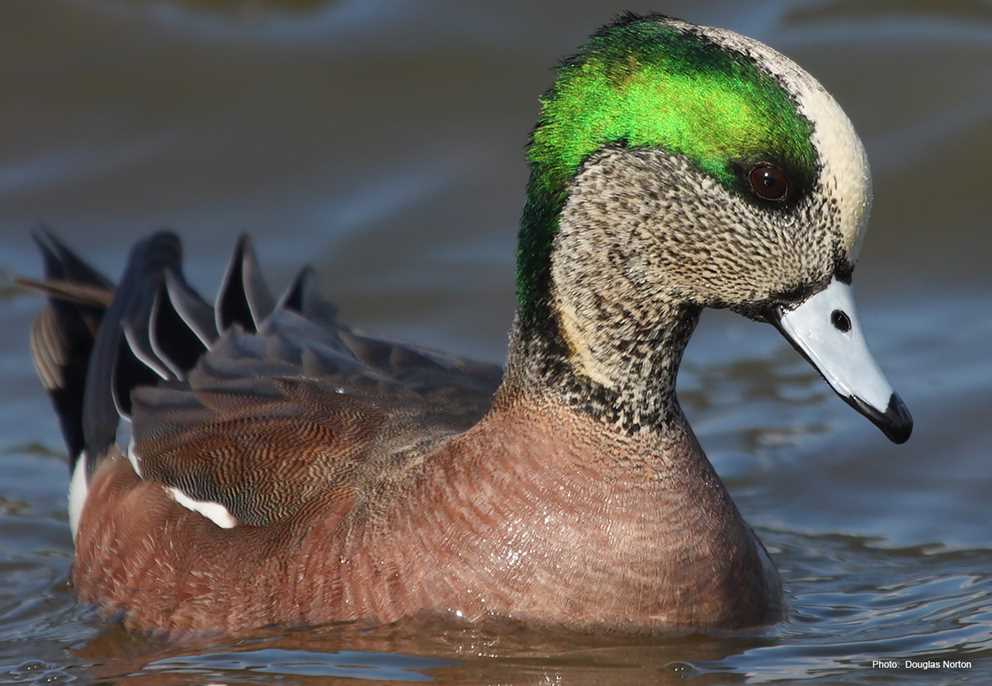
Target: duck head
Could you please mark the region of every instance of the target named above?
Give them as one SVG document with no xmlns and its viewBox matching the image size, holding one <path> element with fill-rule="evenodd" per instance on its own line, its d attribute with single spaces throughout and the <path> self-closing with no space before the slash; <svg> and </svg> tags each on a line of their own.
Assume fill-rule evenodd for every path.
<svg viewBox="0 0 992 686">
<path fill-rule="evenodd" d="M 518 307 L 509 372 L 555 387 L 563 398 L 630 431 L 639 431 L 679 411 L 673 388 L 681 354 L 702 308 L 727 308 L 755 320 L 773 324 L 843 398 L 898 443 L 908 439 L 913 419 L 869 354 L 851 293 L 852 276 L 871 208 L 871 177 L 863 146 L 846 115 L 825 89 L 794 62 L 759 42 L 725 30 L 693 25 L 665 17 L 627 15 L 596 33 L 579 52 L 560 66 L 553 87 L 541 98 L 541 113 L 528 150 L 531 172 L 518 249 Z"/>
</svg>

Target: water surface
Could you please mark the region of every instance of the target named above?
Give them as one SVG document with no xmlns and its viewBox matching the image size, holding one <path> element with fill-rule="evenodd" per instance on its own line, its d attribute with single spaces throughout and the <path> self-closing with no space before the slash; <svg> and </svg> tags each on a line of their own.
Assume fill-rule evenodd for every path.
<svg viewBox="0 0 992 686">
<path fill-rule="evenodd" d="M 761 629 L 646 640 L 450 625 L 338 626 L 176 646 L 129 634 L 75 603 L 67 581 L 72 552 L 65 501 L 68 476 L 56 423 L 31 369 L 26 336 L 38 302 L 0 280 L 0 372 L 0 682 L 229 683 L 325 683 L 339 678 L 477 683 L 825 683 L 992 682 L 992 537 L 990 517 L 992 419 L 992 280 L 989 276 L 988 155 L 992 147 L 992 5 L 976 2 L 786 2 L 665 3 L 627 5 L 732 28 L 759 38 L 801 62 L 835 94 L 863 136 L 875 176 L 876 210 L 855 280 L 870 345 L 917 420 L 911 442 L 896 447 L 837 398 L 773 330 L 724 313 L 706 313 L 680 376 L 680 395 L 703 445 L 782 571 L 790 607 L 787 621 Z M 368 331 L 500 362 L 512 313 L 512 254 L 526 173 L 521 152 L 552 65 L 618 9 L 609 3 L 498 3 L 487 8 L 417 2 L 291 2 L 6 0 L 0 10 L 0 276 L 40 270 L 27 230 L 46 221 L 109 273 L 118 274 L 131 241 L 157 227 L 172 226 L 185 237 L 189 277 L 205 291 L 213 291 L 237 233 L 250 230 L 273 281 L 282 286 L 303 259 L 312 260 L 345 318 Z M 934 673 L 874 670 L 872 659 L 970 659 L 972 670 Z"/>
</svg>

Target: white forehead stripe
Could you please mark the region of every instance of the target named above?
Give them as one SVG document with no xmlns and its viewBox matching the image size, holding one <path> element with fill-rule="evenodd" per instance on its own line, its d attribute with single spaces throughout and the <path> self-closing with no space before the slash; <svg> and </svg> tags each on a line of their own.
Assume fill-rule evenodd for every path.
<svg viewBox="0 0 992 686">
<path fill-rule="evenodd" d="M 692 25 L 673 20 L 670 25 L 697 32 L 715 43 L 751 56 L 759 65 L 780 79 L 784 88 L 797 100 L 799 112 L 813 124 L 812 142 L 819 155 L 822 184 L 838 201 L 840 215 L 840 232 L 849 260 L 854 264 L 859 253 L 872 202 L 870 168 L 862 143 L 848 117 L 833 98 L 816 79 L 787 57 L 758 41 L 725 29 Z"/>
</svg>

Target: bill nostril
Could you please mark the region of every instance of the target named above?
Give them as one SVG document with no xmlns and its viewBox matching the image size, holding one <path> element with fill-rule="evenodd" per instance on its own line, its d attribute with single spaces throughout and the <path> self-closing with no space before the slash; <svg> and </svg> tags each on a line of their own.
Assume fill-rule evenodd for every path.
<svg viewBox="0 0 992 686">
<path fill-rule="evenodd" d="M 831 322 L 835 328 L 845 333 L 851 330 L 851 321 L 847 314 L 841 310 L 837 309 L 831 313 Z"/>
</svg>

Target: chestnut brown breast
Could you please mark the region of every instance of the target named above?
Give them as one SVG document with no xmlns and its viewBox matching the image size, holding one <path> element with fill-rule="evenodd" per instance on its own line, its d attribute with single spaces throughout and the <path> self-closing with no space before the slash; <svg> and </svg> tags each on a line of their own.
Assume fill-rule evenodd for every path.
<svg viewBox="0 0 992 686">
<path fill-rule="evenodd" d="M 245 525 L 226 530 L 174 502 L 158 484 L 141 481 L 122 457 L 107 462 L 95 477 L 78 538 L 74 581 L 82 599 L 125 612 L 130 626 L 171 631 L 214 630 L 237 632 L 268 624 L 309 624 L 358 619 L 389 621 L 427 610 L 476 620 L 488 613 L 534 621 L 632 630 L 753 624 L 773 619 L 778 610 L 778 580 L 718 479 L 691 457 L 696 442 L 687 433 L 661 440 L 631 441 L 626 450 L 657 450 L 680 443 L 685 456 L 669 450 L 648 468 L 628 469 L 630 463 L 584 418 L 554 407 L 562 420 L 551 432 L 546 419 L 549 409 L 518 404 L 497 409 L 472 431 L 443 443 L 401 481 L 382 481 L 369 488 L 341 483 L 286 520 L 260 527 Z M 509 436 L 504 427 L 511 422 L 517 429 Z"/>
</svg>

